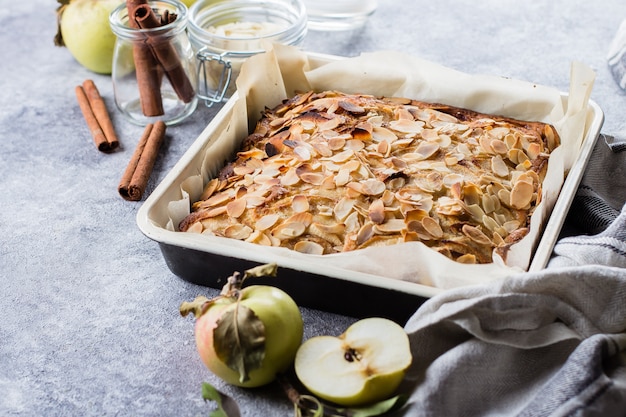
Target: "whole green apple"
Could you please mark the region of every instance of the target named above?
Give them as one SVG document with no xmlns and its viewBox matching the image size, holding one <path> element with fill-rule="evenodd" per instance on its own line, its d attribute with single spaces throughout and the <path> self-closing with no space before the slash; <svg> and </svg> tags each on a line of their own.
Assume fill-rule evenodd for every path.
<svg viewBox="0 0 626 417">
<path fill-rule="evenodd" d="M 58 46 L 66 46 L 74 58 L 83 66 L 96 73 L 111 74 L 114 49 L 116 38 L 110 27 L 109 20 L 109 14 L 124 0 L 68 0 L 59 0 L 62 5 L 58 10 L 59 28 L 55 42 Z"/>
<path fill-rule="evenodd" d="M 223 290 L 221 295 L 211 300 L 199 296 L 193 303 L 182 303 L 181 314 L 185 315 L 192 310 L 196 316 L 195 337 L 198 352 L 204 364 L 216 375 L 228 383 L 244 387 L 256 387 L 265 385 L 275 380 L 277 375 L 287 370 L 292 364 L 303 337 L 303 322 L 298 306 L 288 294 L 276 287 L 265 285 L 255 285 L 240 289 L 240 283 L 232 285 L 239 277 L 235 274 Z"/>
</svg>

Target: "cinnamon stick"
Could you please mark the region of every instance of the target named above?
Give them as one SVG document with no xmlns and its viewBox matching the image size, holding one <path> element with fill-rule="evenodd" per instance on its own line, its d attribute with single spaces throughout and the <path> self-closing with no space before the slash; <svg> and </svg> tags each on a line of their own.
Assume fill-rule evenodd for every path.
<svg viewBox="0 0 626 417">
<path fill-rule="evenodd" d="M 87 80 L 80 86 L 76 86 L 75 92 L 81 111 L 89 129 L 95 144 L 98 149 L 103 152 L 111 152 L 119 146 L 119 142 L 105 104 L 95 84 L 92 80 Z"/>
<path fill-rule="evenodd" d="M 141 105 L 143 114 L 148 117 L 160 116 L 164 114 L 164 110 L 160 91 L 161 79 L 161 71 L 158 63 L 149 46 L 138 42 L 133 42 L 133 57 L 135 64 L 137 80 Z M 138 7 L 147 6 L 147 0 L 126 0 L 129 19 L 129 26 L 136 29 L 140 29 L 133 17 Z"/>
<path fill-rule="evenodd" d="M 157 156 L 165 135 L 166 127 L 165 122 L 158 121 L 153 124 L 148 124 L 145 129 L 127 166 L 118 187 L 119 194 L 125 199 L 131 201 L 137 201 L 141 200 L 143 194 L 155 163 Z"/>
<path fill-rule="evenodd" d="M 98 90 L 93 80 L 88 79 L 84 81 L 82 86 L 88 99 L 92 109 L 103 131 L 110 148 L 112 150 L 119 146 L 119 141 L 114 128 L 105 103 Z"/>
<path fill-rule="evenodd" d="M 159 42 L 148 39 L 148 43 L 152 49 L 153 54 L 162 67 L 175 92 L 182 101 L 186 103 L 190 102 L 195 96 L 195 91 L 182 65 L 175 49 L 169 42 Z M 140 5 L 135 6 L 135 11 L 133 16 L 136 23 L 141 29 L 149 29 L 161 26 L 161 21 L 147 4 Z"/>
</svg>

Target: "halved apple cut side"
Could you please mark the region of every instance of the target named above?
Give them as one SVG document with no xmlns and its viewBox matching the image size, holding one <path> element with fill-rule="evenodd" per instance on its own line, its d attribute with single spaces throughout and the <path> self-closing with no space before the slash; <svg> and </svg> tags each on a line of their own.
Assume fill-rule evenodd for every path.
<svg viewBox="0 0 626 417">
<path fill-rule="evenodd" d="M 396 323 L 390 320 L 376 317 L 359 320 L 352 325 L 340 336 L 318 336 L 310 338 L 300 346 L 295 359 L 295 371 L 298 378 L 307 389 L 320 398 L 345 406 L 359 406 L 387 399 L 396 391 L 412 361 L 409 339 L 404 329 Z"/>
</svg>

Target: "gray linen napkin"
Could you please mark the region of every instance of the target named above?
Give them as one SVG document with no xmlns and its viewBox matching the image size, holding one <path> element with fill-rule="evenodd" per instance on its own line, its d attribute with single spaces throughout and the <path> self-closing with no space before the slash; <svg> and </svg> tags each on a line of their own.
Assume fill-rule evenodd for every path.
<svg viewBox="0 0 626 417">
<path fill-rule="evenodd" d="M 446 291 L 423 304 L 405 326 L 411 340 L 414 359 L 404 388 L 412 391 L 405 415 L 412 416 L 626 416 L 626 268 L 626 182 L 626 147 L 610 137 L 600 137 L 568 217 L 583 234 L 559 239 L 547 270 L 521 274 L 488 284 Z"/>
</svg>

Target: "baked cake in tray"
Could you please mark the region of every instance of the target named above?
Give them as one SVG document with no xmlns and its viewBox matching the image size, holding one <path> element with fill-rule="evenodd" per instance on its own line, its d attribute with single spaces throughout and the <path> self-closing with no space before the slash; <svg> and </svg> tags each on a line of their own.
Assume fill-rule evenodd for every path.
<svg viewBox="0 0 626 417">
<path fill-rule="evenodd" d="M 559 144 L 558 134 L 552 125 L 478 113 L 471 110 L 401 98 L 387 98 L 327 91 L 298 94 L 272 109 L 266 109 L 255 129 L 243 142 L 239 153 L 206 185 L 201 199 L 192 205 L 192 211 L 179 225 L 180 231 L 210 234 L 265 245 L 279 246 L 310 254 L 328 254 L 418 240 L 453 260 L 464 263 L 491 263 L 495 252 L 506 260 L 508 248 L 527 234 L 531 215 L 541 198 L 542 183 L 550 154 Z"/>
</svg>

